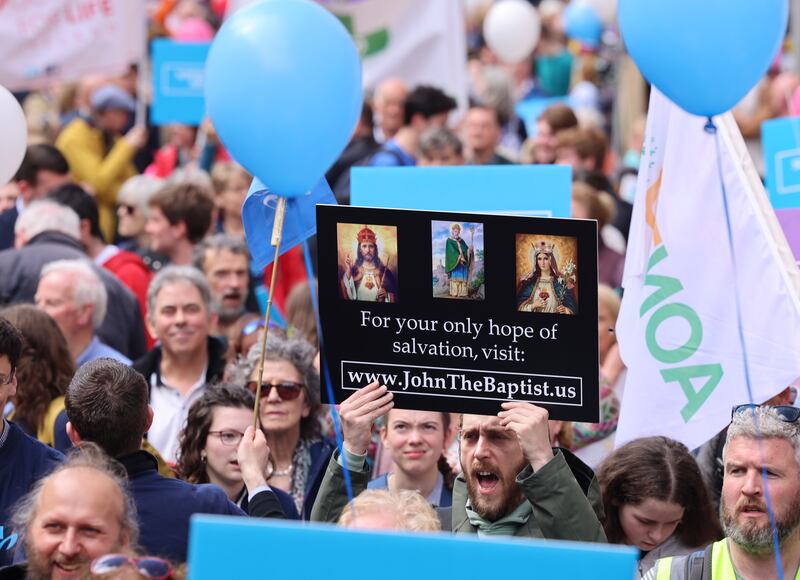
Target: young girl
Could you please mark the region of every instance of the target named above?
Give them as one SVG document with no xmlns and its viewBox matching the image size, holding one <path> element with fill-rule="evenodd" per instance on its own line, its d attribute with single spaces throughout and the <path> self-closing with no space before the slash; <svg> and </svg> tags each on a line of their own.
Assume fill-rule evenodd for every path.
<svg viewBox="0 0 800 580">
<path fill-rule="evenodd" d="M 687 554 L 723 537 L 717 517 L 713 511 L 707 490 L 697 463 L 683 444 L 665 437 L 648 437 L 635 440 L 621 447 L 608 457 L 599 468 L 598 475 L 606 517 L 604 527 L 609 543 L 635 545 L 641 552 L 638 573 L 640 578 L 653 566 L 658 558 Z"/>
</svg>

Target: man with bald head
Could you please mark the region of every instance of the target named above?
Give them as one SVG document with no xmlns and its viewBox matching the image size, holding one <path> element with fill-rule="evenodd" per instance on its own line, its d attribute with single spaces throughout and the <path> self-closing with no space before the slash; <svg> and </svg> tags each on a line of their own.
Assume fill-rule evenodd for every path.
<svg viewBox="0 0 800 580">
<path fill-rule="evenodd" d="M 125 490 L 124 470 L 105 456 L 96 445 L 82 445 L 51 475 L 39 481 L 27 496 L 20 501 L 12 519 L 16 529 L 24 530 L 24 543 L 28 558 L 28 563 L 0 571 L 1 578 L 55 579 L 78 578 L 87 573 L 93 559 L 106 554 L 128 550 L 139 540 L 134 505 Z"/>
<path fill-rule="evenodd" d="M 376 121 L 375 125 L 376 137 L 379 142 L 384 142 L 394 137 L 404 123 L 404 107 L 409 88 L 404 81 L 398 78 L 390 78 L 381 82 L 375 89 L 373 101 L 373 108 Z"/>
<path fill-rule="evenodd" d="M 476 533 L 480 536 L 504 536 L 602 542 L 606 539 L 600 521 L 599 486 L 591 469 L 566 450 L 551 448 L 547 410 L 526 402 L 507 401 L 496 416 L 462 415 L 459 433 L 461 473 L 455 480 L 452 508 L 437 508 L 443 528 L 458 533 Z M 341 404 L 340 413 L 344 438 L 344 455 L 332 457 L 312 511 L 312 521 L 336 521 L 346 502 L 343 468 L 349 469 L 354 495 L 365 489 L 369 478 L 366 457 L 373 422 L 393 407 L 393 393 L 376 381 L 357 391 Z"/>
</svg>

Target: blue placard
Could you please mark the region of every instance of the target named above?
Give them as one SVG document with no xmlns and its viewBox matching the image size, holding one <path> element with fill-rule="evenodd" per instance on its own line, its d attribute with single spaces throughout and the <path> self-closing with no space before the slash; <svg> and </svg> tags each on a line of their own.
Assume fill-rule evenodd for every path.
<svg viewBox="0 0 800 580">
<path fill-rule="evenodd" d="M 206 115 L 204 96 L 205 63 L 211 43 L 195 42 L 178 42 L 162 39 L 152 41 L 152 74 L 153 100 L 151 106 L 151 122 L 155 125 L 178 123 L 193 125 L 199 125 Z"/>
<path fill-rule="evenodd" d="M 793 117 L 765 121 L 761 126 L 766 175 L 766 182 L 770 200 L 774 208 L 779 209 L 800 207 L 800 117 Z"/>
<path fill-rule="evenodd" d="M 491 166 L 418 167 L 383 168 L 353 167 L 351 171 L 351 204 L 356 206 L 424 210 L 492 212 L 541 217 L 571 217 L 571 167 L 556 165 L 495 165 Z"/>
<path fill-rule="evenodd" d="M 402 534 L 345 530 L 331 526 L 214 516 L 199 515 L 192 517 L 188 566 L 191 580 L 217 580 L 223 578 L 316 578 L 330 580 L 350 580 L 365 574 L 387 580 L 417 578 L 582 578 L 588 575 L 597 580 L 633 579 L 638 551 L 630 547 L 553 541 L 541 541 L 512 538 L 484 538 L 463 534 Z"/>
</svg>

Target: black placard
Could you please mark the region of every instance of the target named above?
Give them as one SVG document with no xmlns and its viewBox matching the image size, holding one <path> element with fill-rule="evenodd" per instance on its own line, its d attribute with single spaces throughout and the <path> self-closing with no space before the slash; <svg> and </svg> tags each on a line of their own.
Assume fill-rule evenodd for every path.
<svg viewBox="0 0 800 580">
<path fill-rule="evenodd" d="M 503 401 L 529 401 L 548 409 L 552 419 L 597 422 L 599 413 L 597 278 L 597 226 L 595 221 L 319 205 L 317 209 L 320 314 L 322 319 L 323 363 L 329 367 L 336 403 L 340 403 L 357 389 L 376 379 L 393 391 L 397 408 L 495 414 Z M 327 402 L 326 389 L 322 389 L 323 402 Z"/>
</svg>

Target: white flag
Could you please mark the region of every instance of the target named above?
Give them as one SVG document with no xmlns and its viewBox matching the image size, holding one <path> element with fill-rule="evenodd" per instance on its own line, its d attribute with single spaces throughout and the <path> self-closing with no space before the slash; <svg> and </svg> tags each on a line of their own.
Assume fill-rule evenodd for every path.
<svg viewBox="0 0 800 580">
<path fill-rule="evenodd" d="M 363 64 L 363 82 L 365 90 L 373 90 L 382 80 L 395 77 L 402 79 L 410 86 L 425 84 L 437 87 L 456 99 L 462 109 L 466 108 L 468 85 L 466 62 L 465 18 L 462 0 L 316 0 L 339 18 L 350 32 L 359 49 Z M 254 0 L 230 0 L 228 14 L 252 2 Z"/>
<path fill-rule="evenodd" d="M 146 27 L 145 2 L 141 0 L 104 0 L 100 2 L 88 2 L 81 0 L 0 0 L 0 85 L 15 90 L 39 88 L 51 83 L 76 81 L 86 74 L 120 74 L 143 57 L 146 46 Z"/>
<path fill-rule="evenodd" d="M 616 445 L 647 435 L 667 435 L 694 449 L 728 425 L 733 405 L 749 402 L 739 327 L 743 330 L 754 402 L 760 403 L 777 394 L 800 375 L 800 274 L 731 114 L 716 117 L 717 135 L 704 131 L 705 119 L 688 114 L 653 89 L 623 279 L 625 289 L 617 330 L 622 356 L 628 368 Z M 733 238 L 733 259 L 729 244 L 721 178 L 727 195 Z M 737 317 L 736 290 L 740 295 L 741 318 Z M 714 141 L 719 138 L 720 158 Z"/>
</svg>

